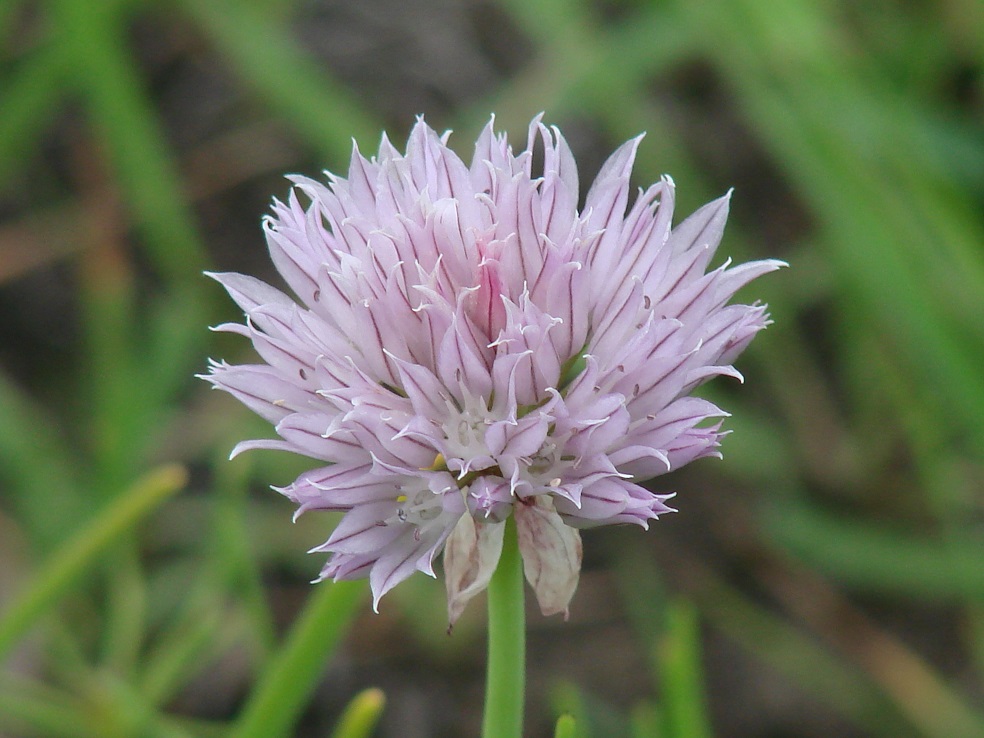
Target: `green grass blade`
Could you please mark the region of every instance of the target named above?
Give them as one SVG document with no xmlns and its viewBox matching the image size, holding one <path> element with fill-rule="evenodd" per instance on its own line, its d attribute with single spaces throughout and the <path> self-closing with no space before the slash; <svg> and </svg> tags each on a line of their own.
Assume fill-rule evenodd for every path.
<svg viewBox="0 0 984 738">
<path fill-rule="evenodd" d="M 663 8 L 650 6 L 609 27 L 601 25 L 585 3 L 574 0 L 560 0 L 544 3 L 525 3 L 520 0 L 509 0 L 504 4 L 507 10 L 538 44 L 537 60 L 499 90 L 492 98 L 478 102 L 463 116 L 464 128 L 474 128 L 484 123 L 490 112 L 495 112 L 498 124 L 506 128 L 524 129 L 532 115 L 544 110 L 551 121 L 566 114 L 588 110 L 604 118 L 613 114 L 622 114 L 640 98 L 638 87 L 688 54 L 693 42 L 680 24 L 674 24 Z M 647 127 L 632 130 L 634 136 Z"/>
<path fill-rule="evenodd" d="M 136 736 L 144 736 L 148 738 L 196 738 L 178 721 L 172 721 L 168 716 L 161 713 L 151 704 L 128 682 L 107 671 L 102 671 L 95 687 L 98 700 L 105 701 L 103 713 L 110 724 L 105 735 Z"/>
<path fill-rule="evenodd" d="M 676 600 L 667 608 L 666 631 L 658 647 L 661 676 L 660 682 L 661 706 L 668 738 L 709 738 L 712 734 L 703 693 L 703 672 L 700 662 L 701 657 L 699 623 L 696 610 L 692 605 L 681 600 Z"/>
<path fill-rule="evenodd" d="M 101 495 L 110 495 L 119 491 L 124 480 L 132 477 L 139 467 L 141 457 L 135 449 L 146 438 L 145 403 L 134 399 L 142 397 L 139 388 L 141 381 L 136 368 L 137 355 L 132 349 L 138 334 L 135 277 L 118 244 L 96 242 L 80 266 L 82 321 L 84 333 L 85 369 L 81 391 L 89 397 L 88 419 L 91 424 L 88 448 L 94 458 L 94 491 Z"/>
<path fill-rule="evenodd" d="M 174 285 L 152 305 L 143 328 L 145 332 L 141 346 L 141 354 L 144 360 L 138 362 L 138 370 L 142 379 L 142 391 L 146 393 L 146 404 L 165 416 L 169 415 L 174 405 L 173 398 L 187 391 L 192 372 L 202 370 L 204 363 L 205 347 L 210 335 L 203 327 L 210 320 L 198 284 L 205 277 Z M 156 421 L 161 426 L 166 418 Z"/>
<path fill-rule="evenodd" d="M 30 162 L 29 156 L 41 141 L 38 130 L 43 130 L 49 118 L 53 115 L 59 104 L 59 94 L 63 88 L 69 59 L 64 48 L 55 43 L 35 49 L 0 85 L 0 109 L 3 113 L 0 117 L 0 183 L 5 183 L 21 167 L 28 166 Z"/>
<path fill-rule="evenodd" d="M 823 513 L 804 504 L 788 500 L 768 506 L 761 515 L 769 538 L 810 566 L 839 581 L 861 590 L 941 602 L 984 601 L 984 542 L 978 537 L 966 536 L 963 541 L 934 541 L 901 531 L 877 526 L 864 520 L 840 518 Z"/>
<path fill-rule="evenodd" d="M 578 738 L 605 738 L 609 736 L 623 736 L 629 734 L 629 722 L 625 714 L 608 700 L 582 690 L 575 683 L 562 681 L 551 690 L 550 699 L 555 716 L 568 715 L 573 719 L 574 735 Z"/>
<path fill-rule="evenodd" d="M 802 691 L 819 699 L 833 711 L 860 726 L 874 736 L 893 738 L 913 735 L 911 728 L 894 707 L 859 670 L 845 663 L 817 644 L 811 636 L 751 600 L 719 579 L 714 573 L 694 561 L 688 561 L 689 579 L 694 585 L 688 595 L 707 623 L 779 673 L 791 679 Z M 626 573 L 621 583 L 627 605 L 640 585 L 661 576 L 650 550 L 640 540 L 625 548 L 613 565 L 614 571 Z M 638 631 L 643 634 L 659 632 L 655 624 L 644 622 L 643 627 L 634 622 Z M 635 611 L 644 616 L 648 595 Z"/>
<path fill-rule="evenodd" d="M 138 540 L 131 532 L 123 535 L 118 543 L 110 548 L 104 564 L 107 574 L 105 581 L 106 593 L 100 662 L 103 666 L 129 678 L 133 675 L 141 656 L 141 648 L 146 637 L 147 605 L 147 590 L 144 569 L 139 557 Z"/>
<path fill-rule="evenodd" d="M 51 738 L 103 738 L 105 733 L 97 722 L 93 720 L 87 705 L 81 701 L 49 686 L 40 684 L 9 674 L 2 674 L 0 678 L 0 732 L 5 735 L 39 735 Z"/>
<path fill-rule="evenodd" d="M 892 337 L 911 372 L 939 388 L 940 398 L 957 427 L 979 446 L 984 445 L 984 430 L 978 420 L 984 412 L 984 385 L 980 383 L 979 358 L 982 344 L 978 316 L 984 307 L 984 266 L 978 245 L 984 237 L 969 200 L 944 181 L 933 181 L 928 191 L 924 172 L 910 165 L 914 143 L 894 121 L 897 112 L 884 93 L 890 83 L 858 63 L 851 67 L 834 23 L 817 6 L 785 0 L 765 8 L 753 2 L 725 3 L 680 3 L 679 8 L 715 42 L 704 49 L 734 90 L 760 140 L 767 144 L 820 221 L 834 266 L 849 299 L 841 302 L 853 321 L 861 316 Z M 872 94 L 883 101 L 874 155 L 866 139 L 855 140 L 856 127 L 848 126 L 843 114 Z M 939 299 L 939 289 L 946 289 L 954 309 Z M 830 116 L 828 110 L 841 111 L 841 126 Z M 772 63 L 777 54 L 788 60 L 784 65 Z M 887 140 L 887 152 L 878 147 Z"/>
<path fill-rule="evenodd" d="M 385 695 L 380 689 L 371 688 L 363 691 L 352 700 L 343 713 L 335 730 L 332 734 L 332 738 L 370 738 L 385 705 Z"/>
<path fill-rule="evenodd" d="M 323 583 L 312 589 L 308 603 L 287 637 L 281 649 L 273 658 L 245 706 L 230 735 L 236 738 L 266 738 L 277 735 L 289 735 L 315 688 L 333 652 L 365 596 L 366 584 L 360 581 L 344 581 L 333 583 Z"/>
<path fill-rule="evenodd" d="M 561 717 L 569 717 L 575 738 L 591 738 L 590 727 L 591 723 L 589 709 L 584 696 L 580 689 L 575 684 L 568 682 L 561 682 L 552 689 L 551 700 L 555 713 L 559 713 Z"/>
<path fill-rule="evenodd" d="M 156 637 L 149 651 L 142 660 L 142 672 L 139 679 L 141 693 L 151 705 L 164 705 L 196 676 L 209 666 L 222 651 L 230 646 L 241 630 L 222 597 L 215 582 L 203 577 L 190 594 L 188 603 L 178 615 L 168 621 L 164 630 Z"/>
<path fill-rule="evenodd" d="M 226 449 L 233 444 L 220 443 L 215 446 L 223 451 L 214 463 L 215 487 L 213 514 L 214 542 L 212 553 L 225 588 L 236 593 L 241 600 L 258 650 L 259 662 L 264 664 L 276 645 L 274 622 L 265 591 L 255 543 L 255 534 L 248 525 L 248 483 L 253 466 L 251 457 L 247 455 L 240 457 L 233 463 L 228 463 Z"/>
<path fill-rule="evenodd" d="M 61 541 L 75 522 L 84 517 L 85 507 L 80 495 L 77 471 L 80 461 L 57 431 L 58 423 L 46 410 L 35 403 L 0 371 L 0 475 L 7 489 L 6 495 L 16 511 L 20 522 L 24 525 L 37 550 L 48 551 Z M 59 490 L 59 505 L 52 505 L 48 496 L 38 491 Z"/>
<path fill-rule="evenodd" d="M 73 72 L 100 139 L 114 166 L 122 196 L 128 201 L 145 236 L 148 250 L 156 266 L 166 278 L 178 281 L 197 277 L 206 264 L 205 254 L 175 166 L 169 152 L 155 112 L 124 44 L 124 24 L 115 3 L 89 3 L 76 0 L 59 0 L 55 5 L 60 40 L 71 52 L 74 64 Z"/>
<path fill-rule="evenodd" d="M 577 738 L 577 733 L 576 722 L 572 715 L 561 715 L 558 719 L 555 727 L 554 738 Z"/>
<path fill-rule="evenodd" d="M 84 572 L 99 561 L 100 555 L 110 546 L 185 484 L 186 474 L 182 467 L 171 465 L 153 470 L 135 483 L 59 549 L 47 560 L 27 590 L 21 593 L 0 617 L 0 660 L 4 657 L 21 636 L 25 634 L 59 598 L 69 591 L 83 576 Z"/>
<path fill-rule="evenodd" d="M 279 20 L 259 12 L 249 4 L 215 0 L 208 2 L 183 0 L 182 7 L 206 32 L 242 79 L 284 119 L 288 121 L 327 162 L 337 166 L 348 161 L 353 139 L 376 143 L 383 128 L 356 96 L 334 80 L 302 51 Z"/>
</svg>

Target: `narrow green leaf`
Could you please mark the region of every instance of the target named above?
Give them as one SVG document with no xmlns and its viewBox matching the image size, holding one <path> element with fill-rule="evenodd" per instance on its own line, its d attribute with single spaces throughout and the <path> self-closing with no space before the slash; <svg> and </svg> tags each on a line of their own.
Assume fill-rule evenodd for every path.
<svg viewBox="0 0 984 738">
<path fill-rule="evenodd" d="M 205 576 L 195 584 L 184 609 L 168 622 L 163 632 L 155 638 L 149 653 L 145 654 L 141 664 L 142 670 L 139 681 L 141 693 L 151 705 L 164 705 L 196 676 L 209 666 L 221 652 L 231 646 L 234 638 L 241 635 L 241 627 L 222 599 L 220 591 L 210 577 Z"/>
<path fill-rule="evenodd" d="M 531 115 L 545 110 L 551 118 L 587 110 L 602 118 L 618 118 L 644 98 L 636 91 L 654 76 L 687 56 L 693 46 L 686 27 L 677 22 L 660 6 L 652 4 L 609 27 L 599 22 L 586 3 L 575 0 L 554 0 L 538 3 L 510 0 L 504 4 L 507 10 L 539 45 L 537 60 L 497 92 L 492 98 L 479 101 L 462 116 L 463 128 L 473 128 L 484 123 L 490 112 L 495 112 L 498 124 L 506 128 L 526 126 Z M 637 135 L 648 126 L 633 129 L 629 135 Z"/>
<path fill-rule="evenodd" d="M 161 713 L 139 692 L 127 681 L 108 671 L 101 671 L 92 691 L 100 700 L 104 701 L 101 712 L 110 724 L 105 731 L 105 735 L 143 736 L 147 738 L 196 738 L 180 722 L 171 720 L 169 716 Z"/>
<path fill-rule="evenodd" d="M 658 658 L 660 665 L 661 706 L 668 738 L 709 738 L 712 734 L 703 693 L 703 670 L 700 663 L 701 654 L 699 625 L 696 610 L 691 604 L 682 600 L 675 600 L 666 610 L 666 631 L 658 646 Z"/>
<path fill-rule="evenodd" d="M 0 677 L 0 731 L 5 735 L 42 735 L 51 738 L 104 738 L 105 734 L 100 725 L 93 720 L 87 705 L 78 699 L 53 688 L 4 672 Z"/>
<path fill-rule="evenodd" d="M 91 425 L 88 445 L 94 457 L 95 477 L 94 491 L 103 496 L 118 492 L 124 480 L 132 477 L 139 468 L 139 456 L 135 453 L 136 447 L 146 436 L 146 426 L 142 421 L 147 408 L 140 400 L 140 379 L 135 365 L 137 357 L 132 349 L 139 331 L 135 311 L 136 295 L 135 276 L 114 245 L 97 244 L 80 267 L 82 319 L 85 343 L 83 386 L 79 388 L 90 400 L 88 418 Z"/>
<path fill-rule="evenodd" d="M 54 4 L 60 41 L 70 50 L 74 62 L 72 70 L 103 145 L 116 169 L 122 194 L 130 204 L 145 235 L 149 252 L 159 270 L 168 278 L 177 281 L 197 278 L 206 264 L 205 252 L 153 107 L 136 72 L 138 65 L 134 64 L 124 44 L 126 36 L 124 20 L 116 3 L 88 3 L 75 0 L 59 0 Z"/>
<path fill-rule="evenodd" d="M 121 536 L 121 540 L 109 550 L 103 565 L 107 573 L 105 585 L 107 594 L 104 619 L 101 630 L 102 641 L 100 663 L 119 674 L 131 678 L 141 656 L 141 648 L 145 639 L 147 627 L 147 587 L 142 564 L 140 560 L 136 536 L 131 532 Z"/>
<path fill-rule="evenodd" d="M 626 736 L 629 732 L 629 725 L 625 714 L 608 700 L 584 691 L 574 683 L 562 681 L 551 690 L 551 706 L 555 715 L 568 715 L 573 719 L 574 735 L 578 738 L 590 738 L 594 736 L 602 738 L 609 736 Z"/>
<path fill-rule="evenodd" d="M 36 624 L 47 609 L 72 588 L 88 568 L 98 562 L 99 555 L 171 495 L 181 489 L 185 483 L 186 473 L 182 467 L 170 465 L 153 470 L 118 497 L 47 560 L 28 588 L 17 597 L 0 618 L 0 660 L 4 657 L 23 634 Z"/>
<path fill-rule="evenodd" d="M 192 372 L 203 370 L 205 347 L 210 335 L 203 327 L 210 319 L 200 287 L 183 281 L 171 285 L 167 292 L 160 295 L 149 311 L 146 322 L 141 327 L 145 334 L 140 344 L 144 360 L 139 362 L 138 370 L 142 378 L 142 391 L 148 393 L 146 403 L 149 407 L 172 410 L 174 396 L 187 390 Z"/>
<path fill-rule="evenodd" d="M 47 44 L 32 51 L 7 77 L 0 85 L 0 110 L 4 111 L 0 118 L 0 183 L 7 181 L 20 166 L 27 166 L 30 161 L 29 156 L 41 141 L 39 134 L 59 106 L 59 94 L 63 88 L 69 59 L 64 48 L 56 44 Z"/>
<path fill-rule="evenodd" d="M 58 421 L 0 371 L 0 476 L 5 482 L 7 496 L 17 513 L 19 521 L 25 526 L 37 550 L 46 552 L 62 541 L 72 525 L 82 518 L 85 511 L 79 490 L 78 470 L 80 461 L 64 439 L 58 435 Z M 45 490 L 59 490 L 59 505 L 51 505 Z"/>
<path fill-rule="evenodd" d="M 817 644 L 813 638 L 720 580 L 714 573 L 692 560 L 687 565 L 693 588 L 689 595 L 707 623 L 762 661 L 793 681 L 806 693 L 818 698 L 834 712 L 852 720 L 871 734 L 888 738 L 913 735 L 911 728 L 894 707 L 858 669 L 845 663 Z M 625 578 L 626 597 L 630 597 L 637 585 L 660 577 L 660 572 L 650 551 L 641 540 L 630 541 L 613 565 L 615 571 L 631 572 L 633 576 Z"/>
<path fill-rule="evenodd" d="M 331 738 L 369 738 L 378 722 L 380 716 L 385 705 L 385 695 L 380 689 L 371 688 L 363 691 L 351 701 L 340 718 L 337 726 Z"/>
<path fill-rule="evenodd" d="M 838 278 L 850 299 L 843 307 L 852 320 L 865 319 L 894 340 L 907 369 L 939 389 L 940 400 L 956 428 L 979 446 L 984 442 L 984 427 L 977 421 L 984 413 L 984 387 L 979 380 L 980 329 L 976 317 L 984 307 L 984 264 L 978 247 L 984 236 L 972 202 L 946 180 L 931 180 L 916 162 L 918 145 L 895 120 L 910 118 L 910 111 L 897 109 L 885 92 L 892 84 L 864 64 L 865 55 L 847 55 L 840 52 L 850 42 L 824 6 L 784 0 L 767 6 L 745 0 L 734 3 L 679 3 L 679 9 L 710 41 L 704 49 L 731 87 L 762 142 L 769 146 L 820 221 Z M 855 103 L 878 116 L 877 132 L 861 138 L 844 117 L 856 108 Z M 864 105 L 865 98 L 879 98 L 881 106 Z M 783 65 L 773 63 L 778 56 L 787 60 Z M 938 299 L 944 288 L 950 299 Z"/>
<path fill-rule="evenodd" d="M 831 577 L 866 592 L 877 592 L 938 602 L 984 601 L 984 542 L 977 536 L 958 541 L 951 536 L 946 541 L 935 541 L 902 531 L 876 525 L 866 521 L 833 516 L 802 504 L 787 500 L 763 509 L 762 518 L 769 538 L 804 562 Z"/>
<path fill-rule="evenodd" d="M 214 0 L 205 3 L 194 0 L 183 0 L 182 5 L 186 12 L 202 26 L 243 79 L 282 117 L 287 120 L 326 161 L 338 164 L 349 161 L 353 139 L 375 142 L 383 128 L 357 97 L 334 80 L 299 48 L 280 19 L 260 12 L 251 4 Z"/>
<path fill-rule="evenodd" d="M 261 556 L 255 545 L 255 532 L 247 525 L 247 512 L 251 509 L 247 500 L 248 484 L 253 467 L 251 456 L 246 455 L 229 464 L 226 450 L 233 444 L 221 443 L 216 446 L 221 451 L 213 464 L 216 493 L 213 502 L 214 543 L 210 552 L 225 588 L 241 597 L 258 652 L 258 662 L 264 665 L 277 644 L 273 616 L 266 595 L 259 563 Z"/>
<path fill-rule="evenodd" d="M 323 583 L 312 589 L 308 603 L 287 637 L 282 647 L 267 668 L 245 706 L 231 733 L 234 738 L 265 738 L 278 735 L 289 735 L 315 688 L 333 652 L 365 596 L 366 584 L 360 581 L 343 581 L 334 583 Z"/>
<path fill-rule="evenodd" d="M 555 713 L 560 713 L 562 717 L 569 717 L 576 738 L 590 738 L 590 713 L 584 696 L 580 689 L 574 684 L 569 682 L 561 682 L 553 688 L 551 695 L 551 700 Z"/>
<path fill-rule="evenodd" d="M 573 716 L 565 714 L 559 717 L 557 721 L 554 734 L 554 738 L 577 738 L 576 727 L 576 722 Z"/>
</svg>

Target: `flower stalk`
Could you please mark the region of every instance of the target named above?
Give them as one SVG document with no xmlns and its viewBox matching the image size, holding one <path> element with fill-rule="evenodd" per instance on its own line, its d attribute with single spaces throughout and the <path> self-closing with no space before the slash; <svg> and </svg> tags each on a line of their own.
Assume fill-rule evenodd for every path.
<svg viewBox="0 0 984 738">
<path fill-rule="evenodd" d="M 488 652 L 486 694 L 482 732 L 482 738 L 522 738 L 525 684 L 525 625 L 523 569 L 515 523 L 510 519 L 503 524 L 506 526 L 501 557 L 488 587 Z"/>
</svg>

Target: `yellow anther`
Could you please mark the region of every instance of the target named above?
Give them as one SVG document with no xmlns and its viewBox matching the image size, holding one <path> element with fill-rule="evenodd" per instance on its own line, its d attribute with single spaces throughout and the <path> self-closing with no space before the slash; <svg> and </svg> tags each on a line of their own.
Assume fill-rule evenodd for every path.
<svg viewBox="0 0 984 738">
<path fill-rule="evenodd" d="M 446 471 L 447 467 L 443 455 L 438 452 L 432 465 L 428 467 L 421 468 L 421 471 Z"/>
</svg>

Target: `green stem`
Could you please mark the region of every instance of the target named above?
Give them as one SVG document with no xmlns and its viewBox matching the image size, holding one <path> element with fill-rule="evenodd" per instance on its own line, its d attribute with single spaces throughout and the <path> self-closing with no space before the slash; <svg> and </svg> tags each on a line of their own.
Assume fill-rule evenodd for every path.
<svg viewBox="0 0 984 738">
<path fill-rule="evenodd" d="M 305 608 L 264 673 L 229 734 L 234 738 L 262 738 L 291 735 L 295 726 L 322 676 L 329 658 L 349 626 L 364 597 L 365 589 L 364 582 L 342 581 L 322 584 L 313 589 Z"/>
<path fill-rule="evenodd" d="M 514 521 L 511 517 L 506 523 L 502 553 L 488 588 L 488 652 L 486 697 L 482 733 L 483 738 L 521 738 L 522 732 L 525 688 L 525 628 L 523 568 Z"/>
</svg>

